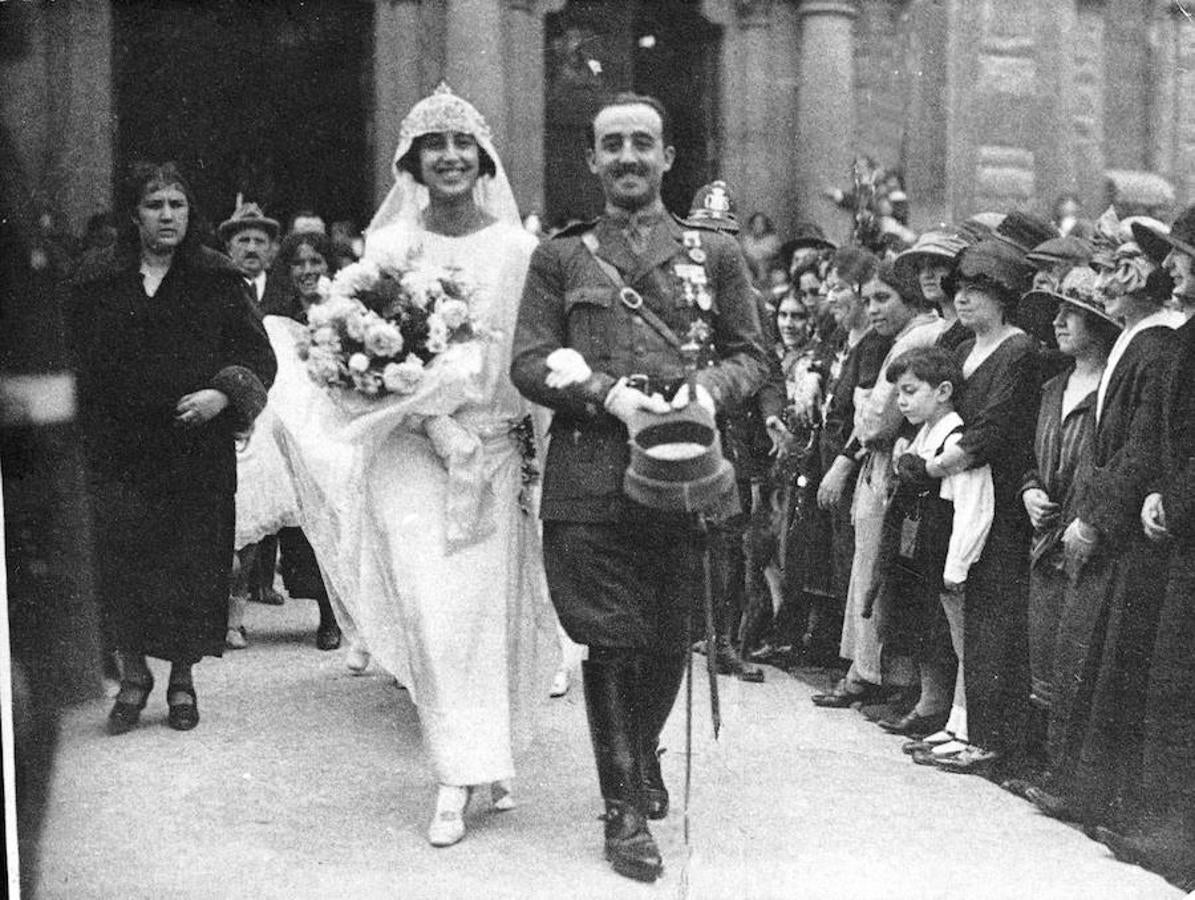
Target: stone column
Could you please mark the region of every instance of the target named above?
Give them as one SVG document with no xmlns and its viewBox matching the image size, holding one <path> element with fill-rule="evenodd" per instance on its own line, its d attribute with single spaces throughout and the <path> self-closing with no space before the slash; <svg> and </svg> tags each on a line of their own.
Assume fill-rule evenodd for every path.
<svg viewBox="0 0 1195 900">
<path fill-rule="evenodd" d="M 854 71 L 853 21 L 858 15 L 856 4 L 847 0 L 804 0 L 797 9 L 801 20 L 801 38 L 797 128 L 799 209 L 801 218 L 817 222 L 830 233 L 843 222 L 833 202 L 822 195 L 824 190 L 842 186 L 853 157 L 854 100 L 853 95 Z"/>
<path fill-rule="evenodd" d="M 507 101 L 505 68 L 503 57 L 506 46 L 503 32 L 504 20 L 501 0 L 447 0 L 444 77 L 455 92 L 477 107 L 490 125 L 497 147 L 505 146 Z"/>
<path fill-rule="evenodd" d="M 2 113 L 7 132 L 13 141 L 28 185 L 71 232 L 80 232 L 89 216 L 112 208 L 116 135 L 112 70 L 112 12 L 108 0 L 84 0 L 68 4 L 29 4 L 27 54 L 0 65 L 0 95 L 5 97 Z"/>
<path fill-rule="evenodd" d="M 418 2 L 395 2 L 391 0 L 379 0 L 375 5 L 374 49 L 374 85 L 371 141 L 373 161 L 373 192 L 376 204 L 380 204 L 393 184 L 393 155 L 398 143 L 400 124 L 407 111 L 418 101 L 426 90 L 417 61 L 421 59 L 420 44 L 421 22 Z"/>
<path fill-rule="evenodd" d="M 533 211 L 545 214 L 545 54 L 544 17 L 563 8 L 566 0 L 507 0 L 504 53 L 506 64 L 507 107 L 505 125 L 506 142 L 497 146 L 523 216 Z"/>
</svg>

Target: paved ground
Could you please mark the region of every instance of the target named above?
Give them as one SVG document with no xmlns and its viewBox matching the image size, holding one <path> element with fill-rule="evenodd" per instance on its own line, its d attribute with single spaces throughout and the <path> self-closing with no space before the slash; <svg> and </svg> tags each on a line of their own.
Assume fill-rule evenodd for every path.
<svg viewBox="0 0 1195 900">
<path fill-rule="evenodd" d="M 852 711 L 817 710 L 807 701 L 815 686 L 771 669 L 763 686 L 722 679 L 725 728 L 715 745 L 705 714 L 696 720 L 690 854 L 685 850 L 681 809 L 655 828 L 667 864 L 665 878 L 651 887 L 616 877 L 601 858 L 598 800 L 579 685 L 563 700 L 544 699 L 537 713 L 538 738 L 520 760 L 519 810 L 495 814 L 474 801 L 466 841 L 450 849 L 434 850 L 423 838 L 434 790 L 422 760 L 415 711 L 386 675 L 349 676 L 341 654 L 314 650 L 315 605 L 295 600 L 280 608 L 252 606 L 248 618 L 254 645 L 196 668 L 202 723 L 193 733 L 177 733 L 165 727 L 165 702 L 159 686 L 138 730 L 116 738 L 103 733 L 107 701 L 86 704 L 67 715 L 44 838 L 40 898 L 79 898 L 531 898 L 1162 898 L 1183 896 L 1155 875 L 1115 861 L 1104 848 L 983 780 L 911 765 L 893 739 Z M 683 716 L 677 712 L 666 731 L 665 775 L 679 802 L 683 773 Z M 154 668 L 161 686 L 167 670 Z"/>
</svg>

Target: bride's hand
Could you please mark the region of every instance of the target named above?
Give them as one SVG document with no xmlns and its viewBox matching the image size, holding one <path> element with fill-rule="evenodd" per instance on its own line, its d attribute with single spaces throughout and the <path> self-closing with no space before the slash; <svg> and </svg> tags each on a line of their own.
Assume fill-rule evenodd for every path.
<svg viewBox="0 0 1195 900">
<path fill-rule="evenodd" d="M 450 460 L 464 458 L 473 452 L 478 443 L 478 439 L 450 416 L 443 415 L 428 418 L 425 422 L 424 428 L 438 455 L 445 460 Z"/>
</svg>

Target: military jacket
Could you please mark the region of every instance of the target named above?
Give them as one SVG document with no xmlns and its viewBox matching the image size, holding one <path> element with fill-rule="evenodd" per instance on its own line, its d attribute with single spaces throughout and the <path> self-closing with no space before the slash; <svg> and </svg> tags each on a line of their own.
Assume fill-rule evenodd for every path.
<svg viewBox="0 0 1195 900">
<path fill-rule="evenodd" d="M 596 522 L 617 520 L 629 502 L 622 493 L 623 475 L 629 460 L 628 435 L 622 422 L 605 411 L 603 402 L 612 385 L 622 376 L 646 375 L 654 387 L 682 380 L 686 364 L 675 346 L 623 301 L 629 287 L 682 342 L 697 334 L 705 349 L 696 379 L 711 393 L 719 410 L 732 409 L 750 399 L 768 378 L 768 363 L 746 265 L 736 241 L 716 231 L 684 227 L 665 215 L 645 230 L 642 253 L 634 253 L 621 228 L 608 218 L 573 228 L 542 244 L 532 257 L 515 333 L 511 374 L 515 386 L 532 401 L 555 410 L 544 480 L 541 513 L 546 520 Z M 561 347 L 572 348 L 582 355 L 594 373 L 586 382 L 558 390 L 546 387 L 547 356 Z"/>
</svg>

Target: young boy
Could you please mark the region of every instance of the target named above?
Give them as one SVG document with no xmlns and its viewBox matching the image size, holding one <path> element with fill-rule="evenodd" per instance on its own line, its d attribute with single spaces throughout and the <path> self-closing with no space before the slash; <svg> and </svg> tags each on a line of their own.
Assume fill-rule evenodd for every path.
<svg viewBox="0 0 1195 900">
<path fill-rule="evenodd" d="M 915 737 L 931 734 L 918 746 L 907 746 L 917 762 L 936 764 L 958 754 L 966 745 L 966 708 L 963 673 L 963 604 L 965 584 L 970 567 L 980 558 L 992 522 L 994 498 L 990 467 L 985 466 L 935 480 L 926 475 L 926 463 L 960 440 L 964 423 L 954 408 L 954 397 L 963 384 L 962 371 L 952 355 L 939 347 L 911 349 L 891 363 L 887 377 L 896 387 L 898 408 L 912 426 L 920 426 L 914 439 L 898 438 L 892 455 L 898 483 L 885 519 L 885 550 L 882 554 L 883 579 L 897 643 L 905 643 L 920 665 L 921 697 L 912 711 L 902 718 L 879 723 L 888 731 Z M 952 703 L 950 694 L 955 655 L 957 662 Z M 940 603 L 946 623 L 938 609 Z"/>
</svg>

